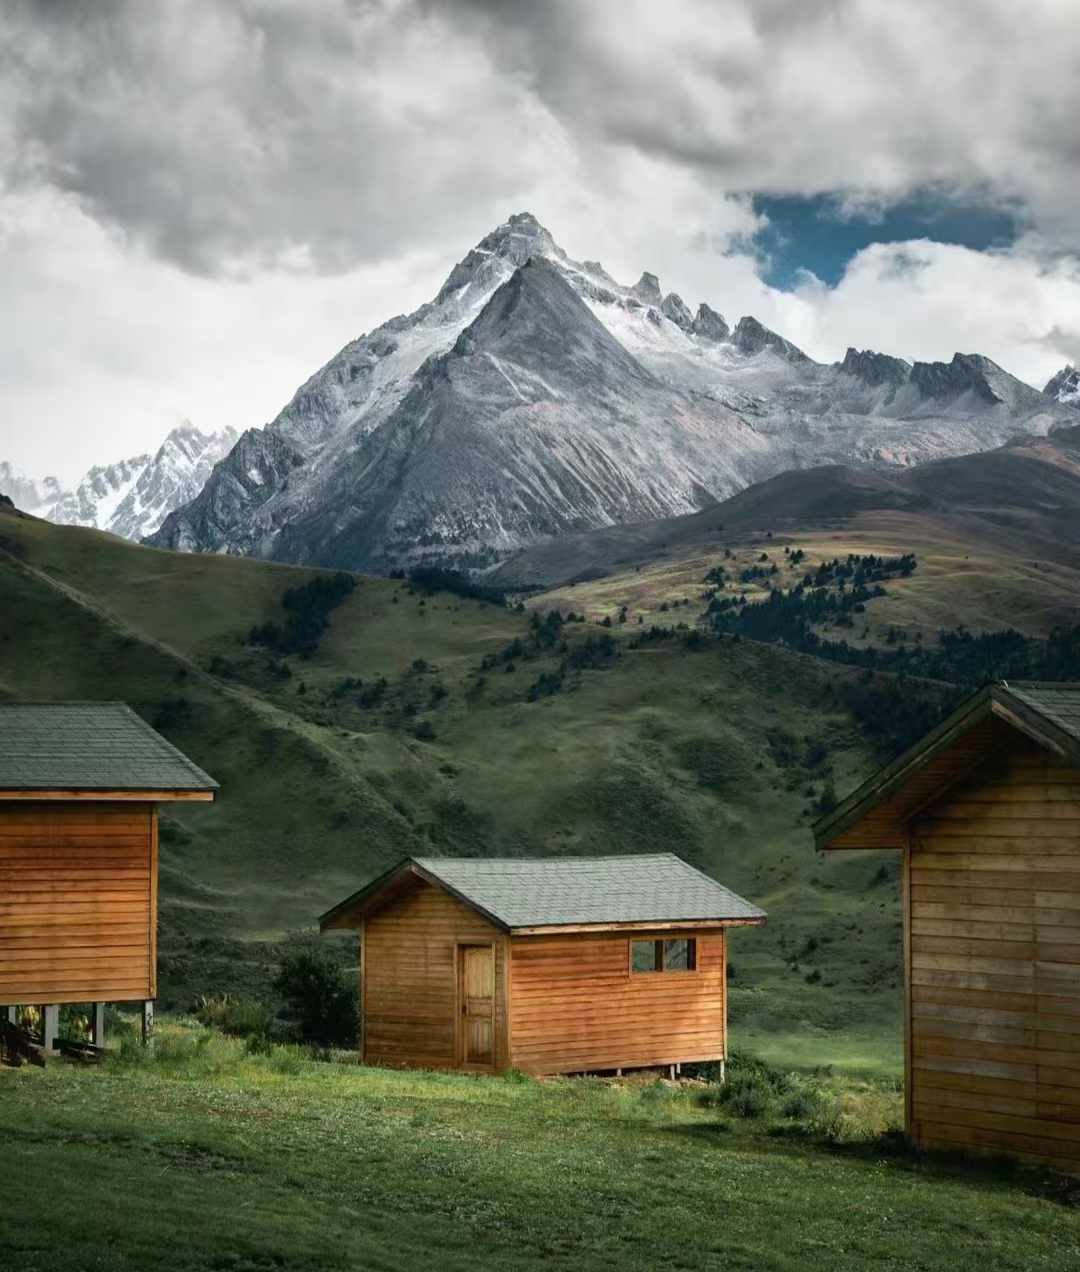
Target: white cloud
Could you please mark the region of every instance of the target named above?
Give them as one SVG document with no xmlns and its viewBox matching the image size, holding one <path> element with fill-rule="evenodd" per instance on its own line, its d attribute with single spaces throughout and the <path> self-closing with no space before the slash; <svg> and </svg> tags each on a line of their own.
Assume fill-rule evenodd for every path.
<svg viewBox="0 0 1080 1272">
<path fill-rule="evenodd" d="M 446 269 L 441 256 L 416 253 L 333 278 L 273 271 L 245 281 L 224 281 L 189 275 L 108 233 L 65 196 L 39 192 L 0 199 L 0 275 L 5 281 L 0 317 L 0 454 L 33 472 L 75 477 L 89 466 L 155 447 L 168 429 L 188 416 L 201 428 L 258 426 L 273 417 L 302 381 L 343 344 L 402 308 L 411 308 L 429 298 Z"/>
<path fill-rule="evenodd" d="M 536 95 L 575 136 L 663 156 L 734 189 L 791 194 L 847 191 L 854 201 L 894 198 L 936 184 L 1022 202 L 1043 231 L 1076 241 L 1075 173 L 1080 151 L 1080 25 L 1073 0 L 949 0 L 667 0 L 620 0 L 616 21 L 608 4 L 566 0 L 540 5 L 524 0 L 459 0 L 479 30 L 529 81 Z"/>
<path fill-rule="evenodd" d="M 1039 388 L 1066 361 L 1080 356 L 1080 259 L 1040 254 L 1037 243 L 1022 243 L 1007 251 L 982 252 L 924 240 L 907 243 L 873 245 L 860 252 L 850 263 L 840 283 L 833 290 L 811 282 L 781 304 L 787 310 L 789 335 L 798 342 L 801 333 L 808 353 L 826 359 L 841 357 L 848 344 L 874 348 L 913 360 L 948 359 L 953 352 L 982 353 Z"/>
<path fill-rule="evenodd" d="M 1037 384 L 1080 348 L 1076 271 L 1075 173 L 1080 155 L 1080 29 L 1071 0 L 955 0 L 668 0 L 575 0 L 433 3 L 405 0 L 178 0 L 163 7 L 113 0 L 89 4 L 13 0 L 0 15 L 0 456 L 71 476 L 89 463 L 151 447 L 182 416 L 204 427 L 257 425 L 272 417 L 304 378 L 358 332 L 429 298 L 467 248 L 512 211 L 533 210 L 573 256 L 597 258 L 626 282 L 648 268 L 691 303 L 706 299 L 731 319 L 752 312 L 820 358 L 840 357 L 848 343 L 928 359 L 978 349 Z M 742 191 L 833 192 L 850 207 L 873 207 L 932 183 L 1022 203 L 1034 236 L 1007 252 L 987 253 L 923 243 L 865 249 L 832 291 L 808 279 L 792 294 L 765 287 L 750 255 L 733 253 L 755 224 Z"/>
</svg>

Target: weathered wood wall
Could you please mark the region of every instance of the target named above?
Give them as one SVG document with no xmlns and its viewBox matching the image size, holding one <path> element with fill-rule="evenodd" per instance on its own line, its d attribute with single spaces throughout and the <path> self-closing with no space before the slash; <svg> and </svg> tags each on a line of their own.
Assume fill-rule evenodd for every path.
<svg viewBox="0 0 1080 1272">
<path fill-rule="evenodd" d="M 157 813 L 154 804 L 126 804 L 0 802 L 0 1003 L 41 1004 L 94 1001 L 132 1001 L 156 997 Z"/>
<path fill-rule="evenodd" d="M 927 1147 L 957 1147 L 1022 1155 L 1073 1170 L 1080 1169 L 1080 771 L 1060 766 L 1049 753 L 1018 742 L 1009 756 L 995 762 L 911 823 L 911 844 L 906 863 L 909 904 L 909 1115 L 912 1138 Z"/>
<path fill-rule="evenodd" d="M 367 1063 L 450 1069 L 457 1066 L 459 1017 L 457 989 L 457 950 L 459 943 L 495 944 L 496 989 L 495 1016 L 495 1068 L 509 1067 L 506 1034 L 506 937 L 476 913 L 441 890 L 419 881 L 415 889 L 363 920 L 363 1055 Z"/>
<path fill-rule="evenodd" d="M 539 1073 L 671 1064 L 726 1056 L 726 980 L 724 931 L 633 933 L 635 939 L 693 936 L 697 941 L 697 971 L 631 974 L 629 966 L 629 934 L 608 933 L 514 938 L 511 943 L 511 1052 L 513 1065 L 523 1071 Z"/>
</svg>

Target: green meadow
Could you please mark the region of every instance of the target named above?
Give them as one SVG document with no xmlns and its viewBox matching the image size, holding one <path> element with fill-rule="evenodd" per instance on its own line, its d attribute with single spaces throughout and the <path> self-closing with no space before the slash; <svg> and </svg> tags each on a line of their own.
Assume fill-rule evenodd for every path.
<svg viewBox="0 0 1080 1272">
<path fill-rule="evenodd" d="M 750 1081 L 727 1100 L 709 1083 L 472 1077 L 366 1069 L 352 1063 L 319 1061 L 296 1047 L 251 1048 L 189 1021 L 174 1021 L 162 1028 L 150 1054 L 130 1044 L 100 1065 L 0 1071 L 0 1132 L 5 1148 L 4 1213 L 0 1233 L 5 1268 L 44 1272 L 67 1266 L 112 1272 L 382 1269 L 660 1269 L 940 1269 L 1061 1270 L 1080 1261 L 1080 1215 L 1058 1183 L 1034 1173 L 909 1156 L 890 1131 L 901 1115 L 896 1081 L 796 1073 L 776 1095 Z"/>
</svg>

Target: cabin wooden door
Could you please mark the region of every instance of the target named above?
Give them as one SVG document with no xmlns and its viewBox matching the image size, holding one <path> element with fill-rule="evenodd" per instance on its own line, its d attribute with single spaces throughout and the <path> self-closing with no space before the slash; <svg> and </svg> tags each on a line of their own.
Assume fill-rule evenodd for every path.
<svg viewBox="0 0 1080 1272">
<path fill-rule="evenodd" d="M 459 1020 L 459 1060 L 462 1065 L 490 1066 L 494 1064 L 494 1028 L 495 984 L 494 950 L 492 946 L 458 946 Z"/>
</svg>

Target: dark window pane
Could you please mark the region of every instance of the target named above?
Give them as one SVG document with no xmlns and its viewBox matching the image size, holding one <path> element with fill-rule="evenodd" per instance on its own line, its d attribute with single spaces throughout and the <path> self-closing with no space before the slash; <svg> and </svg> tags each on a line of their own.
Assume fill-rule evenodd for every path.
<svg viewBox="0 0 1080 1272">
<path fill-rule="evenodd" d="M 694 941 L 687 939 L 678 939 L 663 941 L 663 950 L 664 971 L 690 970 L 694 969 Z"/>
<path fill-rule="evenodd" d="M 631 942 L 631 964 L 633 972 L 646 972 L 658 970 L 657 963 L 657 942 L 653 940 L 636 940 Z"/>
</svg>

